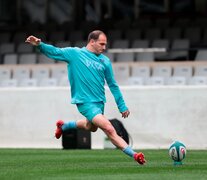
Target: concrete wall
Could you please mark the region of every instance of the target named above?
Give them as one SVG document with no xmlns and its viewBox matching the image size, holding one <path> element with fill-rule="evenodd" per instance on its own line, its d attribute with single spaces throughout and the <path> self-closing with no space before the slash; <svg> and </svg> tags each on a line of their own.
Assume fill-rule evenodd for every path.
<svg viewBox="0 0 207 180">
<path fill-rule="evenodd" d="M 190 86 L 186 87 L 134 87 L 121 87 L 124 96 L 131 113 L 129 119 L 122 119 L 115 104 L 114 100 L 108 89 L 106 89 L 107 100 L 105 111 L 105 115 L 109 118 L 116 118 L 121 119 L 133 140 L 133 148 L 137 149 L 148 148 L 168 148 L 170 144 L 173 140 L 181 140 L 188 148 L 195 149 L 207 149 L 207 109 L 207 87 Z M 75 105 L 70 105 L 70 93 L 69 88 L 15 88 L 11 89 L 1 88 L 0 93 L 0 147 L 20 147 L 51 148 L 62 148 L 61 141 L 54 138 L 55 125 L 56 119 L 62 119 L 66 121 L 71 120 L 76 120 L 83 117 L 78 112 Z M 92 134 L 92 148 L 104 148 L 104 140 L 105 136 L 103 132 L 99 130 Z"/>
</svg>

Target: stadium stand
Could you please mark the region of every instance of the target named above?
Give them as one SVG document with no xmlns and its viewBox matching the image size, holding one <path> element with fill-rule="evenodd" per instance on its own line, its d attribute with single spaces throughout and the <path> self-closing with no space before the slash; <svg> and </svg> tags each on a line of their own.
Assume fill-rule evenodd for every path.
<svg viewBox="0 0 207 180">
<path fill-rule="evenodd" d="M 137 53 L 137 52 L 118 53 L 104 52 L 109 57 L 113 64 L 118 64 L 114 71 L 119 83 L 123 85 L 144 85 L 148 84 L 155 85 L 195 85 L 206 81 L 201 77 L 206 77 L 206 67 L 198 63 L 207 61 L 207 55 L 205 47 L 207 36 L 207 18 L 196 18 L 191 23 L 190 18 L 179 18 L 175 20 L 168 17 L 145 17 L 138 20 L 124 20 L 123 21 L 106 20 L 106 25 L 103 29 L 107 33 L 109 42 L 108 48 L 140 48 L 144 50 L 146 48 L 165 48 L 167 52 L 151 52 L 145 51 Z M 34 47 L 24 43 L 26 36 L 31 33 L 40 38 L 45 42 L 51 43 L 59 47 L 77 46 L 80 47 L 85 46 L 87 42 L 86 31 L 94 27 L 99 27 L 99 24 L 92 22 L 81 22 L 78 26 L 73 24 L 76 23 L 72 21 L 59 24 L 55 23 L 47 24 L 41 24 L 33 22 L 25 26 L 25 28 L 8 31 L 4 31 L 0 32 L 0 58 L 2 66 L 13 65 L 20 66 L 24 64 L 33 65 L 48 66 L 50 73 L 45 79 L 45 84 L 52 85 L 68 85 L 66 72 L 64 69 L 58 76 L 55 68 L 51 68 L 51 65 L 58 65 L 57 72 L 62 62 L 57 63 L 36 51 Z M 160 61 L 172 63 L 167 68 L 171 69 L 171 74 L 166 76 L 160 74 L 156 75 L 155 70 L 157 67 L 150 65 Z M 11 72 L 10 78 L 2 79 L 9 81 L 4 83 L 4 86 L 9 85 L 11 79 L 19 81 L 15 74 L 15 67 Z M 36 85 L 40 85 L 39 79 L 33 76 L 35 73 L 35 68 L 31 70 L 32 76 L 37 81 Z M 181 65 L 175 64 L 178 61 L 187 63 Z M 155 77 L 164 77 L 164 83 L 159 79 Z M 186 65 L 189 60 L 193 63 L 190 66 Z M 124 69 L 120 63 L 127 65 Z M 29 31 L 26 34 L 25 29 Z"/>
</svg>

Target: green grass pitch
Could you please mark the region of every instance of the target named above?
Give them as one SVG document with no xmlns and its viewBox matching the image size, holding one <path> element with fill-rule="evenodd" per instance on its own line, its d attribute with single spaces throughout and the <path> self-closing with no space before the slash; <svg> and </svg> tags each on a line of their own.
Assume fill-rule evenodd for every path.
<svg viewBox="0 0 207 180">
<path fill-rule="evenodd" d="M 76 179 L 77 180 L 108 180 L 112 179 L 123 180 L 139 179 L 143 180 L 148 179 L 152 180 L 171 179 L 177 179 L 188 180 L 192 179 L 198 180 L 207 179 L 207 151 L 189 150 L 182 166 L 174 166 L 172 161 L 168 155 L 168 150 L 143 150 L 147 160 L 147 164 L 143 166 L 138 165 L 134 160 L 125 155 L 120 151 L 115 149 L 113 150 L 72 150 L 50 149 L 0 149 L 0 180 L 8 179 L 9 180 L 16 179 L 20 180 L 25 179 L 31 180 L 32 179 L 42 180 L 46 179 L 51 180 L 51 179 L 70 180 Z"/>
</svg>

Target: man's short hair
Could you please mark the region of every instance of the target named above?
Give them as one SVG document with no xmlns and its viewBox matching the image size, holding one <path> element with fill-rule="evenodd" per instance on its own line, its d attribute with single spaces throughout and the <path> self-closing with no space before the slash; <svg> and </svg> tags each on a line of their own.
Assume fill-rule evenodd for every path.
<svg viewBox="0 0 207 180">
<path fill-rule="evenodd" d="M 104 32 L 100 30 L 95 30 L 91 32 L 90 32 L 88 36 L 88 42 L 92 39 L 96 41 L 102 33 L 104 35 L 106 36 Z"/>
</svg>

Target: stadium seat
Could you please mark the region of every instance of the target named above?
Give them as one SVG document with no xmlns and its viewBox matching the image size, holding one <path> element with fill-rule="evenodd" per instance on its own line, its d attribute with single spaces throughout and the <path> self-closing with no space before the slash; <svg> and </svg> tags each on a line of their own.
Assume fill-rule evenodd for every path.
<svg viewBox="0 0 207 180">
<path fill-rule="evenodd" d="M 28 54 L 24 53 L 26 54 L 20 54 L 19 57 L 19 64 L 36 64 L 37 60 L 37 55 L 34 53 L 26 53 Z"/>
<path fill-rule="evenodd" d="M 168 58 L 168 50 L 170 46 L 170 44 L 169 40 L 165 39 L 155 39 L 152 43 L 152 48 L 165 48 L 166 50 L 166 52 L 155 52 L 154 55 L 155 59 L 158 60 L 167 60 Z"/>
<path fill-rule="evenodd" d="M 15 44 L 13 43 L 2 43 L 0 46 L 0 55 L 3 55 L 9 53 L 15 53 Z"/>
<path fill-rule="evenodd" d="M 164 80 L 164 84 L 167 84 L 168 78 L 171 77 L 172 73 L 172 69 L 171 66 L 155 66 L 154 68 L 153 66 L 152 73 L 152 77 L 156 77 L 162 77 Z M 158 80 L 156 78 L 155 81 L 158 81 L 160 79 L 158 78 Z"/>
<path fill-rule="evenodd" d="M 50 72 L 48 67 L 44 66 L 39 66 L 32 69 L 32 76 L 31 77 L 35 79 L 37 79 L 37 81 L 39 81 L 43 79 L 48 79 L 50 76 Z"/>
<path fill-rule="evenodd" d="M 137 77 L 133 76 L 135 77 L 129 77 L 128 80 L 128 85 L 134 85 L 138 86 L 146 84 L 145 83 L 145 79 L 142 77 Z"/>
<path fill-rule="evenodd" d="M 128 81 L 127 81 L 130 75 L 129 67 L 128 65 L 124 63 L 125 64 L 117 64 L 113 67 L 114 73 L 115 78 L 120 85 L 123 85 L 128 84 Z"/>
<path fill-rule="evenodd" d="M 37 63 L 42 64 L 54 64 L 56 61 L 52 59 L 49 58 L 43 54 L 38 54 L 37 57 Z"/>
<path fill-rule="evenodd" d="M 0 67 L 0 81 L 5 80 L 11 79 L 11 69 L 6 67 Z"/>
<path fill-rule="evenodd" d="M 17 87 L 18 84 L 16 79 L 5 79 L 1 81 L 0 84 L 1 87 L 10 87 L 8 88 L 13 87 Z"/>
<path fill-rule="evenodd" d="M 172 74 L 172 70 L 171 66 L 155 66 L 154 68 L 153 66 L 152 72 L 152 76 L 157 77 L 155 76 L 159 77 L 162 77 L 167 78 L 171 76 Z"/>
<path fill-rule="evenodd" d="M 189 85 L 207 85 L 207 77 L 201 76 L 194 76 L 190 78 L 189 81 Z"/>
<path fill-rule="evenodd" d="M 107 56 L 111 61 L 112 62 L 116 61 L 115 60 L 115 56 L 114 53 L 106 52 L 102 53 Z"/>
<path fill-rule="evenodd" d="M 134 77 L 139 77 L 146 78 L 150 77 L 151 73 L 151 71 L 150 66 L 132 66 L 132 72 L 131 76 Z"/>
<path fill-rule="evenodd" d="M 187 81 L 186 77 L 182 77 L 176 76 L 177 77 L 172 76 L 174 77 L 169 77 L 167 81 L 167 84 L 170 85 L 187 85 Z"/>
<path fill-rule="evenodd" d="M 155 60 L 154 53 L 155 52 L 141 52 L 139 53 L 135 53 L 135 61 L 142 62 L 142 61 L 145 62 L 153 62 Z"/>
<path fill-rule="evenodd" d="M 135 61 L 154 61 L 154 53 L 152 52 L 142 52 L 138 53 L 135 53 Z M 132 42 L 132 46 L 130 47 L 135 48 L 143 48 L 144 51 L 144 48 L 149 48 L 150 44 L 150 41 L 148 40 L 143 40 L 137 39 Z"/>
<path fill-rule="evenodd" d="M 66 66 L 58 66 L 60 67 L 56 66 L 58 67 L 51 68 L 51 78 L 55 78 L 59 81 L 58 82 L 63 78 L 67 78 L 68 77 L 67 68 Z"/>
<path fill-rule="evenodd" d="M 126 40 L 116 39 L 118 40 L 114 40 L 112 44 L 111 48 L 129 48 L 129 42 L 130 41 Z"/>
<path fill-rule="evenodd" d="M 19 82 L 18 86 L 23 87 L 37 87 L 37 80 L 35 79 L 23 79 Z"/>
<path fill-rule="evenodd" d="M 190 45 L 190 41 L 187 39 L 175 39 L 174 41 L 173 39 L 171 50 L 168 57 L 169 59 L 174 60 L 178 59 L 183 60 L 187 60 L 189 57 L 188 50 L 189 52 Z"/>
<path fill-rule="evenodd" d="M 206 76 L 207 78 L 207 65 L 196 65 L 194 69 L 194 76 Z"/>
<path fill-rule="evenodd" d="M 164 77 L 151 77 L 147 79 L 147 85 L 159 86 L 160 85 L 165 85 L 165 82 Z"/>
<path fill-rule="evenodd" d="M 61 78 L 58 80 L 58 86 L 62 86 L 66 87 L 70 86 L 69 81 L 67 76 L 65 76 Z"/>
<path fill-rule="evenodd" d="M 29 79 L 30 77 L 30 69 L 25 67 L 17 67 L 13 69 L 13 74 L 12 78 L 18 80 L 16 81 L 20 81 L 24 79 Z"/>
<path fill-rule="evenodd" d="M 174 67 L 173 77 L 174 76 L 179 77 L 186 77 L 187 79 L 191 78 L 193 74 L 193 70 L 191 66 L 178 66 Z"/>
<path fill-rule="evenodd" d="M 197 61 L 207 61 L 207 50 L 198 50 L 196 54 L 195 59 Z"/>
<path fill-rule="evenodd" d="M 134 53 L 130 52 L 126 52 L 128 53 L 117 53 L 116 56 L 116 62 L 133 62 L 134 60 Z"/>
<path fill-rule="evenodd" d="M 131 47 L 134 48 L 149 48 L 150 44 L 150 41 L 148 40 L 134 39 L 136 40 L 133 40 Z"/>
<path fill-rule="evenodd" d="M 18 55 L 16 54 L 5 54 L 3 58 L 3 64 L 17 64 L 18 62 Z"/>
<path fill-rule="evenodd" d="M 17 43 L 16 52 L 19 53 L 33 53 L 34 49 L 35 48 L 31 45 L 27 43 L 23 42 L 18 44 Z"/>
<path fill-rule="evenodd" d="M 42 78 L 44 79 L 39 79 L 38 84 L 39 86 L 46 87 L 56 87 L 58 83 L 57 84 L 57 79 L 53 78 Z"/>
</svg>

